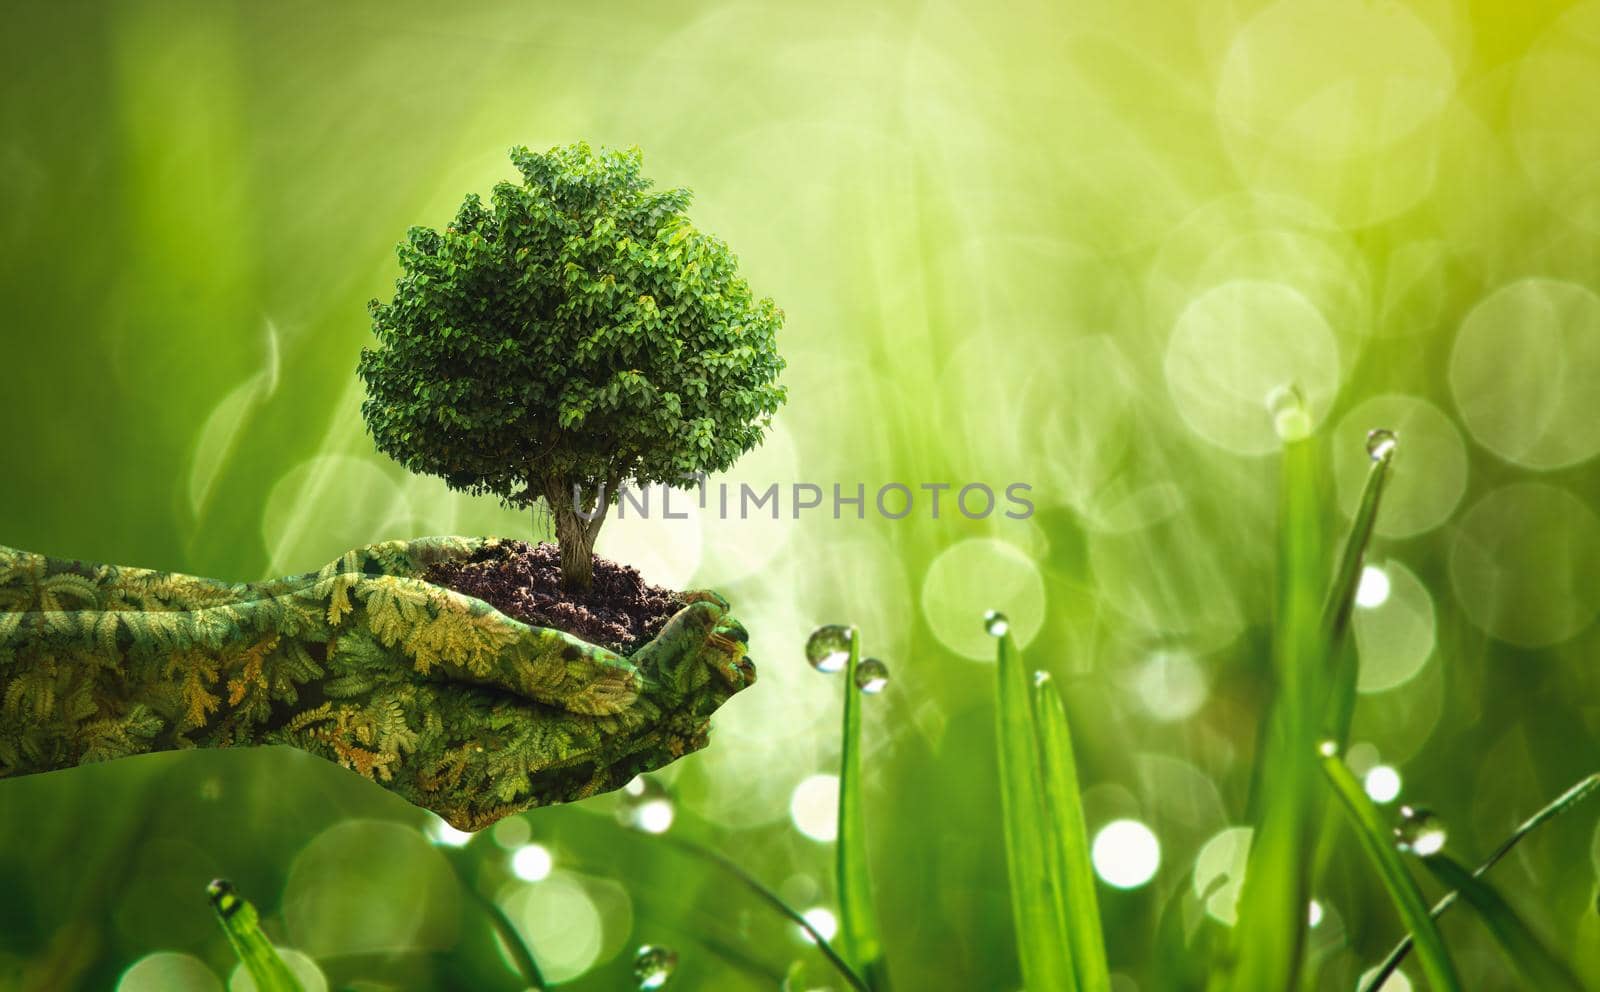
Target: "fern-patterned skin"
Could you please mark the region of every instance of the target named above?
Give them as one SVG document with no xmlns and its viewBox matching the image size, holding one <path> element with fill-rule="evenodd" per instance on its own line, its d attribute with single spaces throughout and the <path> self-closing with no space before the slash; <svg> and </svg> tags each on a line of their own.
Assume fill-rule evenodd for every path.
<svg viewBox="0 0 1600 992">
<path fill-rule="evenodd" d="M 495 539 L 440 537 L 372 545 L 351 551 L 315 573 L 251 584 L 51 558 L 0 547 L 0 779 L 165 749 L 276 744 L 294 745 L 354 770 L 464 830 L 475 830 L 529 807 L 576 800 L 610 790 L 705 745 L 712 712 L 755 679 L 742 627 L 715 593 L 694 593 L 657 636 L 627 658 L 554 629 L 526 626 L 478 600 L 421 580 L 431 564 L 469 556 Z"/>
</svg>

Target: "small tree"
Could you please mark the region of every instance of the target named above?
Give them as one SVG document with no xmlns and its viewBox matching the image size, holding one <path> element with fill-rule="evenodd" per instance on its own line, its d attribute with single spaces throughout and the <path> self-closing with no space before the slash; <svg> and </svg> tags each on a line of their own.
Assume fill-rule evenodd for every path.
<svg viewBox="0 0 1600 992">
<path fill-rule="evenodd" d="M 470 194 L 444 232 L 414 226 L 397 250 L 403 271 L 391 302 L 370 304 L 378 347 L 362 352 L 358 370 L 369 392 L 361 410 L 377 447 L 414 471 L 441 476 L 452 489 L 496 496 L 523 508 L 543 497 L 554 517 L 565 588 L 582 591 L 591 585 L 593 545 L 620 483 L 680 485 L 697 473 L 722 471 L 761 441 L 784 397 L 775 338 L 784 316 L 770 299 L 756 299 L 737 271 L 737 259 L 722 241 L 696 230 L 683 213 L 691 198 L 688 190 L 651 191 L 638 150 L 595 153 L 581 143 L 537 155 L 519 146 L 510 155 L 524 182 L 496 184 L 488 206 Z"/>
</svg>

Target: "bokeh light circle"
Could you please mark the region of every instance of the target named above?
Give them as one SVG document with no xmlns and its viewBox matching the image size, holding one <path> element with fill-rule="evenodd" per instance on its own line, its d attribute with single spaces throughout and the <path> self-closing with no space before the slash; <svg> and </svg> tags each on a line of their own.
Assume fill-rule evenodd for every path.
<svg viewBox="0 0 1600 992">
<path fill-rule="evenodd" d="M 948 547 L 929 565 L 922 585 L 921 602 L 924 617 L 936 637 L 945 647 L 971 660 L 994 661 L 996 640 L 985 632 L 981 619 L 985 610 L 998 609 L 1010 618 L 1010 633 L 1020 648 L 1027 646 L 1038 632 L 1045 618 L 1046 598 L 1042 576 L 1036 563 L 1025 553 L 1008 542 L 992 538 L 968 538 Z"/>
<path fill-rule="evenodd" d="M 1333 0 L 1283 0 L 1266 8 L 1237 35 L 1222 68 L 1217 97 L 1218 118 L 1231 129 L 1274 146 L 1320 158 L 1350 157 L 1383 150 L 1414 133 L 1448 106 L 1455 87 L 1453 62 L 1432 31 L 1401 4 L 1349 4 Z"/>
<path fill-rule="evenodd" d="M 1402 786 L 1402 780 L 1397 770 L 1387 765 L 1378 765 L 1369 769 L 1363 777 L 1363 790 L 1375 802 L 1383 805 L 1393 801 L 1399 796 Z"/>
<path fill-rule="evenodd" d="M 526 844 L 514 851 L 511 860 L 511 868 L 514 875 L 525 881 L 534 882 L 543 880 L 549 876 L 553 868 L 554 860 L 548 848 L 538 844 Z"/>
<path fill-rule="evenodd" d="M 1378 601 L 1365 604 L 1358 598 L 1351 620 L 1359 661 L 1358 690 L 1363 693 L 1383 692 L 1405 684 L 1417 675 L 1432 655 L 1436 641 L 1436 620 L 1432 596 L 1418 577 L 1401 562 L 1392 559 L 1368 566 L 1367 572 L 1383 575 L 1386 594 Z M 1370 584 L 1364 573 L 1363 589 Z"/>
<path fill-rule="evenodd" d="M 1230 152 L 1248 182 L 1259 189 L 1290 193 L 1320 204 L 1350 227 L 1363 226 L 1393 215 L 1420 200 L 1433 185 L 1436 149 L 1429 136 L 1455 94 L 1457 69 L 1436 33 L 1403 4 L 1344 3 L 1340 0 L 1282 0 L 1263 9 L 1234 36 L 1218 75 L 1216 113 Z"/>
<path fill-rule="evenodd" d="M 1159 649 L 1138 665 L 1130 680 L 1130 686 L 1142 707 L 1154 718 L 1163 722 L 1184 720 L 1192 716 L 1202 707 L 1209 695 L 1209 685 L 1205 671 L 1189 652 Z"/>
<path fill-rule="evenodd" d="M 329 986 L 325 975 L 313 959 L 297 949 L 279 947 L 275 949 L 284 963 L 300 982 L 302 992 L 328 992 Z M 228 992 L 258 992 L 258 985 L 243 963 L 235 967 L 228 981 Z"/>
<path fill-rule="evenodd" d="M 1558 217 L 1570 221 L 1591 232 L 1600 232 L 1600 129 L 1595 126 L 1593 108 L 1600 99 L 1600 2 L 1577 3 L 1556 22 L 1517 65 L 1509 108 L 1509 126 L 1520 165 Z"/>
<path fill-rule="evenodd" d="M 541 970 L 550 983 L 568 981 L 585 973 L 597 963 L 604 948 L 604 921 L 598 906 L 581 880 L 567 873 L 558 872 L 537 883 L 510 886 L 496 901 L 537 958 Z"/>
<path fill-rule="evenodd" d="M 1237 922 L 1237 904 L 1246 871 L 1254 830 L 1245 826 L 1233 826 L 1221 830 L 1206 841 L 1197 853 L 1192 879 L 1194 893 L 1197 898 L 1205 898 L 1205 912 L 1214 919 L 1230 927 Z"/>
<path fill-rule="evenodd" d="M 1314 426 L 1324 418 L 1340 383 L 1338 344 L 1324 316 L 1303 294 L 1284 284 L 1239 279 L 1213 288 L 1191 301 L 1179 316 L 1166 348 L 1164 371 L 1169 391 L 1183 421 L 1202 437 L 1221 448 L 1241 454 L 1261 455 L 1277 450 L 1282 445 L 1267 411 L 1268 396 L 1291 383 L 1299 388 Z"/>
<path fill-rule="evenodd" d="M 1150 828 L 1138 820 L 1124 819 L 1108 823 L 1097 832 L 1091 844 L 1091 859 L 1097 875 L 1107 884 L 1120 889 L 1137 888 L 1149 882 L 1159 868 L 1161 854 L 1159 841 Z"/>
<path fill-rule="evenodd" d="M 1339 505 L 1347 517 L 1355 516 L 1371 463 L 1366 444 L 1368 432 L 1379 427 L 1394 431 L 1400 441 L 1392 460 L 1375 531 L 1382 536 L 1401 538 L 1423 533 L 1441 525 L 1458 506 L 1466 491 L 1469 460 L 1466 446 L 1458 429 L 1446 414 L 1424 399 L 1398 394 L 1389 394 L 1366 399 L 1343 417 L 1333 431 L 1332 458 Z"/>
<path fill-rule="evenodd" d="M 123 973 L 116 986 L 116 992 L 223 992 L 222 982 L 202 960 L 190 954 L 163 951 L 146 955 L 138 960 Z"/>
<path fill-rule="evenodd" d="M 821 842 L 833 842 L 837 836 L 837 821 L 839 801 L 839 776 L 824 773 L 807 777 L 796 786 L 791 796 L 790 815 L 796 829 L 809 838 Z"/>
<path fill-rule="evenodd" d="M 1473 623 L 1496 638 L 1521 647 L 1545 647 L 1570 639 L 1590 623 L 1600 609 L 1600 587 L 1592 579 L 1594 563 L 1600 560 L 1600 518 L 1582 501 L 1564 489 L 1544 483 L 1526 482 L 1505 486 L 1486 495 L 1463 515 L 1450 550 L 1450 572 L 1454 594 Z"/>
<path fill-rule="evenodd" d="M 454 943 L 459 929 L 459 885 L 444 855 L 419 832 L 397 823 L 372 820 L 346 820 L 315 836 L 291 863 L 281 908 L 291 944 L 316 958 L 445 949 Z"/>
<path fill-rule="evenodd" d="M 1476 305 L 1462 323 L 1450 357 L 1449 380 L 1455 403 L 1468 430 L 1478 443 L 1509 462 L 1540 470 L 1570 466 L 1600 453 L 1600 419 L 1594 412 L 1595 383 L 1600 380 L 1600 296 L 1576 283 L 1540 278 L 1520 280 L 1498 289 Z"/>
</svg>

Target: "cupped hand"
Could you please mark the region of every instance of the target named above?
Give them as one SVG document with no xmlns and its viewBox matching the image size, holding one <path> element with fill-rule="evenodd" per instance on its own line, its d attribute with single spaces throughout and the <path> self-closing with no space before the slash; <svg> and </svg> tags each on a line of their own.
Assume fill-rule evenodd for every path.
<svg viewBox="0 0 1600 992">
<path fill-rule="evenodd" d="M 431 538 L 356 548 L 317 572 L 256 584 L 231 584 L 169 573 L 95 565 L 0 550 L 0 706 L 0 775 L 25 773 L 171 747 L 287 743 L 337 762 L 466 829 L 478 829 L 512 812 L 607 791 L 704 745 L 712 712 L 754 679 L 743 628 L 716 594 L 693 593 L 657 636 L 627 658 L 556 630 L 528 626 L 477 600 L 424 580 L 430 565 L 477 552 L 484 539 Z"/>
</svg>

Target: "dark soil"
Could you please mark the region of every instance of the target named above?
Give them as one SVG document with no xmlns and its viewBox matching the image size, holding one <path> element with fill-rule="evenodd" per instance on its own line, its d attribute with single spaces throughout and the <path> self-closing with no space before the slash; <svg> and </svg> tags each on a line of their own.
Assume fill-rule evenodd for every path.
<svg viewBox="0 0 1600 992">
<path fill-rule="evenodd" d="M 592 589 L 580 595 L 562 591 L 559 552 L 555 544 L 530 545 L 520 541 L 504 541 L 478 549 L 469 559 L 434 564 L 425 575 L 426 580 L 479 599 L 511 617 L 533 626 L 552 627 L 622 654 L 628 654 L 655 636 L 673 614 L 685 605 L 679 593 L 645 583 L 636 569 L 598 557 L 594 558 Z"/>
</svg>

